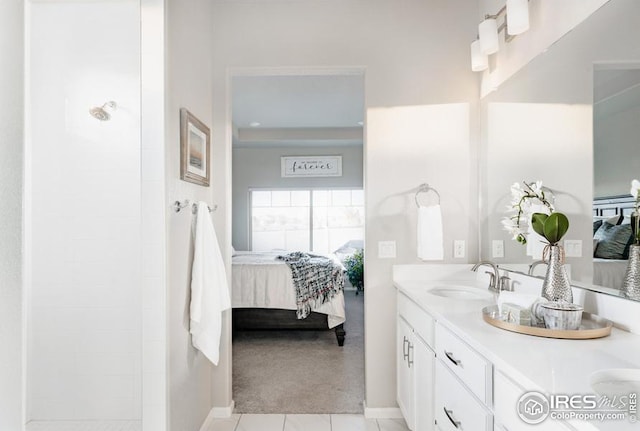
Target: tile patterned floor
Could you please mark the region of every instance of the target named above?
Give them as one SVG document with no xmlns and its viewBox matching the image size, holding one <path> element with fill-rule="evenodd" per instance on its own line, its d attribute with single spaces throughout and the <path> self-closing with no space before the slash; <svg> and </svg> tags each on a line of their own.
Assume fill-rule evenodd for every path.
<svg viewBox="0 0 640 431">
<path fill-rule="evenodd" d="M 280 414 L 235 414 L 228 419 L 215 419 L 207 431 L 408 431 L 405 422 L 401 419 L 365 419 L 363 415 L 343 414 L 292 414 L 288 415 Z"/>
<path fill-rule="evenodd" d="M 288 415 L 280 414 L 235 414 L 228 419 L 215 419 L 207 431 L 409 431 L 403 419 L 365 419 L 363 415 L 345 414 L 292 414 Z M 31 431 L 141 431 L 141 425 L 140 421 L 115 421 L 111 422 L 87 421 L 37 421 L 28 423 L 26 430 Z"/>
</svg>

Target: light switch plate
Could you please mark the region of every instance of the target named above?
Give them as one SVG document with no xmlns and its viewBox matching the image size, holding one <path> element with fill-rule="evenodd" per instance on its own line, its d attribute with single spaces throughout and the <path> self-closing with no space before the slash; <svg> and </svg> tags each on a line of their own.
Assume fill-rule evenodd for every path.
<svg viewBox="0 0 640 431">
<path fill-rule="evenodd" d="M 565 256 L 567 257 L 582 257 L 582 240 L 564 240 Z"/>
<path fill-rule="evenodd" d="M 454 246 L 453 257 L 456 258 L 465 258 L 466 248 L 465 240 L 454 240 Z"/>
<path fill-rule="evenodd" d="M 378 241 L 378 258 L 396 258 L 396 241 Z"/>
<path fill-rule="evenodd" d="M 504 258 L 504 241 L 502 240 L 493 240 L 492 243 L 492 257 L 495 258 Z"/>
</svg>

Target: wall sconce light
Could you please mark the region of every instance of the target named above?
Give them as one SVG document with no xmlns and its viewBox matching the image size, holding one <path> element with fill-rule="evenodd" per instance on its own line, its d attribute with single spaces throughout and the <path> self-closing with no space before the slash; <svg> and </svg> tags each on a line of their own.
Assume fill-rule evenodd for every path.
<svg viewBox="0 0 640 431">
<path fill-rule="evenodd" d="M 489 66 L 488 61 L 488 55 L 482 54 L 480 46 L 480 41 L 478 39 L 471 43 L 471 55 L 472 71 L 477 72 L 486 70 Z"/>
<path fill-rule="evenodd" d="M 482 54 L 487 55 L 493 54 L 499 50 L 498 27 L 496 18 L 492 16 L 487 16 L 485 20 L 479 24 L 478 29 L 480 50 Z"/>
<path fill-rule="evenodd" d="M 506 0 L 506 10 L 507 32 L 510 35 L 517 35 L 529 30 L 529 19 L 528 0 Z"/>
<path fill-rule="evenodd" d="M 495 15 L 485 15 L 485 19 L 479 24 L 478 29 L 479 39 L 471 43 L 471 55 L 472 71 L 482 71 L 488 68 L 488 60 L 487 56 L 496 53 L 499 49 L 499 39 L 498 34 L 504 30 L 505 34 L 505 41 L 510 42 L 515 36 L 529 30 L 529 21 L 528 0 L 506 0 L 506 4 Z M 498 18 L 503 17 L 503 23 L 498 26 Z"/>
</svg>

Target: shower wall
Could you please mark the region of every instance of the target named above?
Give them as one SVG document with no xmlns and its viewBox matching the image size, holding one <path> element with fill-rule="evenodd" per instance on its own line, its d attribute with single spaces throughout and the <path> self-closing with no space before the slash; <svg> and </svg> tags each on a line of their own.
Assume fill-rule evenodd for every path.
<svg viewBox="0 0 640 431">
<path fill-rule="evenodd" d="M 31 2 L 28 24 L 29 52 L 28 142 L 26 152 L 26 204 L 28 307 L 27 420 L 139 420 L 141 416 L 141 255 L 140 64 L 140 8 L 138 0 L 95 2 Z M 102 122 L 89 115 L 89 109 L 112 100 L 118 104 L 110 120 Z"/>
</svg>

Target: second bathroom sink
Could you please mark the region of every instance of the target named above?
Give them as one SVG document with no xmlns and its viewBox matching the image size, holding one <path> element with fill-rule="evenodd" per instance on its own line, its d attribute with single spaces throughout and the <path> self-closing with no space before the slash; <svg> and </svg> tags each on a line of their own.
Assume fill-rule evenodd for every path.
<svg viewBox="0 0 640 431">
<path fill-rule="evenodd" d="M 597 371 L 591 374 L 590 381 L 591 388 L 597 393 L 601 395 L 606 395 L 610 397 L 615 396 L 627 395 L 631 393 L 640 394 L 640 369 L 626 368 L 618 368 L 614 369 L 606 369 Z"/>
</svg>

